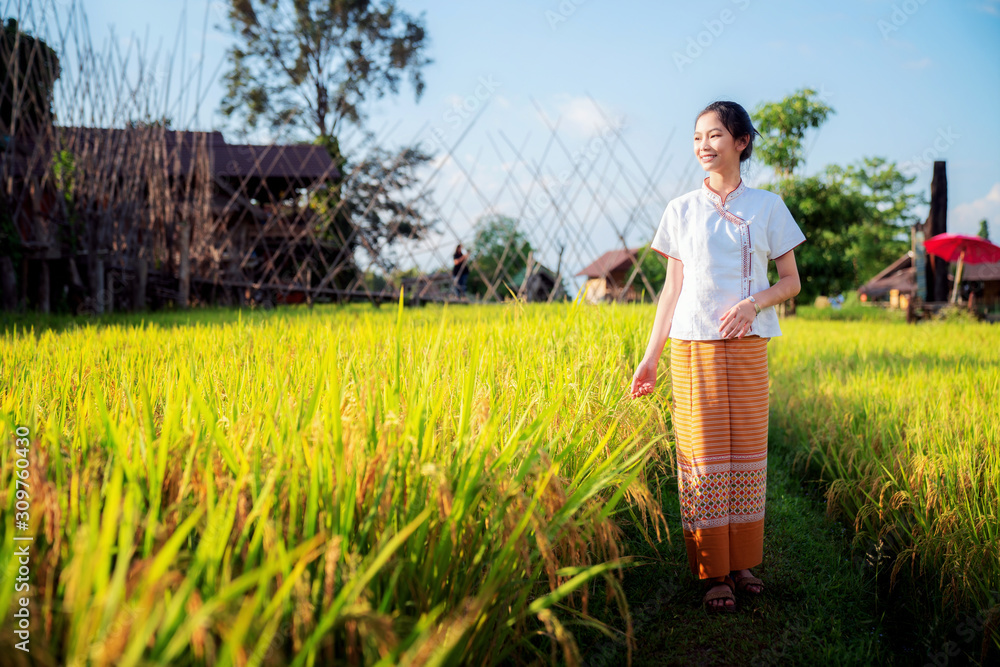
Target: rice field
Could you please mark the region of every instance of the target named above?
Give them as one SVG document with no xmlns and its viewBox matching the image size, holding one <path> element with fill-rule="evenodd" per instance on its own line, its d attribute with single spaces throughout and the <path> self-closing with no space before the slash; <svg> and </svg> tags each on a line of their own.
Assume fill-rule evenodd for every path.
<svg viewBox="0 0 1000 667">
<path fill-rule="evenodd" d="M 216 313 L 121 319 L 119 323 L 39 331 L 10 330 L 0 342 L 0 434 L 0 504 L 4 509 L 0 558 L 8 582 L 19 573 L 13 536 L 31 536 L 29 593 L 0 588 L 4 655 L 20 640 L 11 623 L 20 597 L 27 595 L 34 664 L 104 665 L 171 664 L 438 664 L 581 660 L 570 627 L 603 627 L 587 614 L 590 597 L 599 593 L 629 616 L 618 578 L 631 559 L 623 552 L 617 520 L 621 515 L 644 526 L 655 544 L 668 537 L 659 504 L 646 483 L 647 472 L 666 452 L 664 402 L 628 400 L 625 386 L 646 343 L 648 309 L 571 306 L 404 309 L 400 307 L 302 308 L 250 314 Z M 14 530 L 13 513 L 23 508 L 30 517 L 28 530 Z M 615 640 L 629 645 L 630 635 L 605 628 Z"/>
<path fill-rule="evenodd" d="M 620 574 L 637 563 L 621 528 L 627 522 L 653 548 L 670 537 L 656 490 L 671 462 L 665 359 L 656 393 L 640 401 L 627 398 L 628 382 L 645 347 L 654 307 L 511 304 L 483 307 L 317 307 L 241 313 L 222 311 L 110 317 L 98 325 L 9 329 L 0 340 L 0 506 L 0 560 L 7 583 L 19 577 L 16 537 L 30 536 L 30 592 L 0 587 L 0 651 L 9 656 L 20 637 L 12 620 L 25 594 L 35 665 L 235 664 L 239 665 L 580 663 L 574 630 L 602 633 L 631 652 L 634 640 Z M 870 540 L 893 577 L 922 569 L 947 602 L 1000 613 L 1000 521 L 1000 357 L 995 328 L 968 323 L 824 322 L 785 319 L 785 336 L 771 343 L 772 444 L 797 453 L 801 474 L 825 479 L 829 510 L 856 523 L 858 543 Z M 596 596 L 619 616 L 607 626 L 588 612 Z M 16 529 L 13 516 L 24 508 L 29 517 L 27 530 Z"/>
<path fill-rule="evenodd" d="M 809 321 L 799 318 L 782 322 L 786 337 L 772 344 L 771 369 L 773 380 L 771 438 L 796 451 L 801 473 L 820 478 L 827 484 L 828 511 L 854 523 L 856 544 L 869 547 L 869 557 L 887 576 L 891 587 L 901 576 L 939 592 L 938 605 L 954 617 L 957 609 L 974 609 L 1000 643 L 1000 348 L 997 327 L 973 322 L 933 322 L 913 326 L 898 322 Z"/>
</svg>

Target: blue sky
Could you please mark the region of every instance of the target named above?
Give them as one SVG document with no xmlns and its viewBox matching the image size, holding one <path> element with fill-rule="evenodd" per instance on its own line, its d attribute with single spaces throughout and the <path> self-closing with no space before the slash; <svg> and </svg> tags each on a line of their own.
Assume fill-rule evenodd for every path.
<svg viewBox="0 0 1000 667">
<path fill-rule="evenodd" d="M 461 136 L 475 114 L 483 110 L 450 159 L 441 157 L 438 192 L 455 187 L 441 211 L 454 219 L 450 236 L 465 236 L 471 221 L 495 200 L 501 209 L 517 206 L 517 195 L 503 183 L 519 182 L 524 193 L 530 184 L 529 164 L 554 177 L 570 163 L 567 155 L 586 155 L 627 165 L 637 188 L 642 166 L 654 191 L 650 211 L 660 210 L 667 199 L 697 186 L 701 174 L 689 147 L 696 112 L 715 99 L 734 99 L 750 110 L 761 102 L 776 101 L 802 87 L 816 88 L 837 113 L 807 138 L 807 160 L 802 173 L 816 173 L 830 163 L 849 164 L 870 156 L 883 156 L 917 177 L 912 190 L 929 194 L 932 159 L 946 159 L 949 179 L 949 231 L 975 234 L 980 218 L 988 218 L 993 239 L 1000 236 L 1000 0 L 849 0 L 833 4 L 772 0 L 718 0 L 699 2 L 609 2 L 605 0 L 513 0 L 497 3 L 400 0 L 399 5 L 412 14 L 424 14 L 434 63 L 425 70 L 426 92 L 418 103 L 406 85 L 398 98 L 384 99 L 370 106 L 370 126 L 388 146 L 420 139 L 430 147 L 435 133 L 449 146 Z M 142 3 L 131 0 L 92 0 L 84 3 L 95 39 L 102 39 L 113 24 L 119 40 L 135 39 L 149 49 L 173 50 L 179 26 L 186 26 L 186 42 L 175 47 L 190 70 L 202 57 L 202 29 L 207 13 L 209 26 L 201 67 L 205 78 L 216 69 L 230 38 L 210 27 L 224 19 L 224 2 L 200 0 Z M 615 218 L 627 215 L 630 186 L 626 182 L 594 223 L 593 250 L 616 243 Z M 223 87 L 203 84 L 207 91 L 201 114 L 185 124 L 203 129 L 225 126 L 217 110 Z M 650 212 L 641 224 L 632 225 L 625 239 L 631 246 L 649 242 L 658 216 Z M 602 150 L 593 138 L 607 135 L 607 118 L 622 122 L 621 144 Z M 544 152 L 550 135 L 539 109 L 552 121 L 559 117 L 559 136 L 566 150 Z M 523 148 L 520 171 L 507 180 L 515 161 L 506 141 Z M 470 193 L 462 172 L 472 170 L 479 193 Z M 752 186 L 768 177 L 767 169 L 757 169 L 748 179 Z M 576 199 L 588 200 L 589 185 Z M 592 251 L 580 248 L 580 262 Z M 566 229 L 568 236 L 588 232 Z"/>
</svg>

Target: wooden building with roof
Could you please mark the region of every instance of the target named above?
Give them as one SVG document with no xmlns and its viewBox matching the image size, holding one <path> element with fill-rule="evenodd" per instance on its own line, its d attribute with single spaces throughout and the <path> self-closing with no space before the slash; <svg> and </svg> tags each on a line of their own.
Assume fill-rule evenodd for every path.
<svg viewBox="0 0 1000 667">
<path fill-rule="evenodd" d="M 918 302 L 918 309 L 927 312 L 933 312 L 947 305 L 955 278 L 945 260 L 925 252 L 923 302 L 919 298 L 921 285 L 914 259 L 914 251 L 910 250 L 863 285 L 858 288 L 858 294 L 867 301 L 890 301 L 892 292 L 896 290 L 899 297 L 906 297 L 906 304 Z M 992 309 L 1000 305 L 1000 263 L 970 264 L 966 263 L 961 278 L 961 292 L 964 299 L 972 298 L 969 302 L 979 308 L 984 307 Z M 927 220 L 914 226 L 914 231 L 920 230 L 926 239 L 947 232 L 947 188 L 946 165 L 945 161 L 935 161 L 932 179 L 930 210 Z"/>
<path fill-rule="evenodd" d="M 994 309 L 1000 306 L 1000 262 L 994 263 L 972 264 L 965 265 L 962 274 L 963 287 L 967 288 L 979 305 Z"/>
<path fill-rule="evenodd" d="M 512 276 L 512 280 L 517 289 L 518 296 L 529 302 L 540 302 L 561 301 L 567 297 L 560 275 L 556 272 L 537 262 L 533 262 L 529 267 L 520 269 Z"/>
<path fill-rule="evenodd" d="M 917 286 L 916 269 L 913 263 L 913 252 L 909 251 L 880 272 L 865 284 L 858 288 L 858 295 L 865 297 L 866 301 L 888 300 L 892 290 L 898 290 L 899 294 L 906 295 L 908 299 L 913 299 L 917 293 Z"/>
<path fill-rule="evenodd" d="M 592 263 L 575 275 L 587 277 L 584 297 L 588 302 L 597 303 L 603 301 L 637 301 L 640 297 L 634 286 L 630 284 L 626 285 L 630 274 L 638 262 L 638 249 L 626 248 L 613 250 L 604 253 Z"/>
<path fill-rule="evenodd" d="M 149 302 L 173 301 L 184 307 L 191 298 L 232 302 L 264 287 L 279 297 L 325 277 L 344 244 L 317 237 L 317 210 L 308 204 L 308 194 L 341 176 L 325 148 L 312 145 L 231 145 L 217 132 L 173 131 L 156 125 L 120 128 L 50 127 L 35 137 L 4 137 L 0 158 L 6 225 L 18 252 L 16 273 L 9 255 L 1 268 L 5 306 L 11 306 L 11 283 L 18 282 L 15 300 L 49 311 L 52 300 L 68 295 L 75 308 L 101 313 L 118 305 L 142 309 Z"/>
</svg>

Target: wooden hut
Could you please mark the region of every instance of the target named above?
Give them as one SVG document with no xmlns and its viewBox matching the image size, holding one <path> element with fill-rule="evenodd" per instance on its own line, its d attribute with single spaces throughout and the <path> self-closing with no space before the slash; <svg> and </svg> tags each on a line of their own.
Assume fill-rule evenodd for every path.
<svg viewBox="0 0 1000 667">
<path fill-rule="evenodd" d="M 634 286 L 630 285 L 626 286 L 629 275 L 637 263 L 638 249 L 627 248 L 612 250 L 604 253 L 595 261 L 576 274 L 587 278 L 584 298 L 593 303 L 604 301 L 635 301 L 640 298 Z"/>
<path fill-rule="evenodd" d="M 310 288 L 314 278 L 324 279 L 331 264 L 322 255 L 335 255 L 343 244 L 316 237 L 317 216 L 306 195 L 340 175 L 324 148 L 310 145 L 229 145 L 219 132 L 172 131 L 158 126 L 95 128 L 51 126 L 31 137 L 7 137 L 0 158 L 5 203 L 18 247 L 20 270 L 10 277 L 10 257 L 3 268 L 5 308 L 19 301 L 48 312 L 52 300 L 67 296 L 74 310 L 106 311 L 122 304 L 135 308 L 170 300 L 185 307 L 191 299 L 230 302 L 267 289 L 274 301 L 294 300 L 290 292 Z"/>
<path fill-rule="evenodd" d="M 539 263 L 533 262 L 530 267 L 530 272 L 526 281 L 525 277 L 526 269 L 521 269 L 512 276 L 512 281 L 517 287 L 518 296 L 529 302 L 538 302 L 561 301 L 567 296 L 556 272 Z"/>
<path fill-rule="evenodd" d="M 1000 262 L 996 263 L 968 264 L 964 267 L 962 274 L 963 287 L 967 286 L 969 293 L 973 294 L 977 305 L 991 309 L 995 309 L 1000 306 Z"/>
<path fill-rule="evenodd" d="M 897 290 L 899 295 L 904 295 L 909 299 L 913 299 L 917 293 L 917 287 L 916 270 L 913 264 L 912 251 L 909 251 L 878 274 L 858 289 L 859 296 L 864 296 L 868 302 L 881 301 L 888 301 L 893 290 Z"/>
</svg>

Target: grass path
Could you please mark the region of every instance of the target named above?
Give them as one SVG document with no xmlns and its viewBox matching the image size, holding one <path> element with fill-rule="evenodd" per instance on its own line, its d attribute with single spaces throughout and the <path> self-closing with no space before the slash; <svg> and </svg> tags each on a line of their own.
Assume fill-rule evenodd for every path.
<svg viewBox="0 0 1000 667">
<path fill-rule="evenodd" d="M 636 535 L 629 538 L 633 553 L 653 563 L 628 571 L 623 582 L 632 612 L 636 643 L 633 665 L 770 665 L 803 664 L 824 665 L 909 664 L 914 658 L 890 654 L 881 638 L 882 622 L 875 614 L 875 589 L 849 561 L 849 537 L 839 523 L 824 516 L 824 502 L 810 497 L 791 470 L 784 453 L 769 451 L 764 563 L 753 571 L 766 583 L 766 593 L 755 599 L 737 598 L 737 613 L 708 616 L 701 606 L 701 588 L 688 571 L 684 544 L 679 525 L 679 509 L 675 476 L 663 474 L 660 485 L 664 510 L 672 530 L 671 540 L 659 544 L 660 558 Z M 596 666 L 625 664 L 625 647 L 597 636 L 583 637 L 581 632 L 580 641 L 586 664 Z"/>
</svg>

